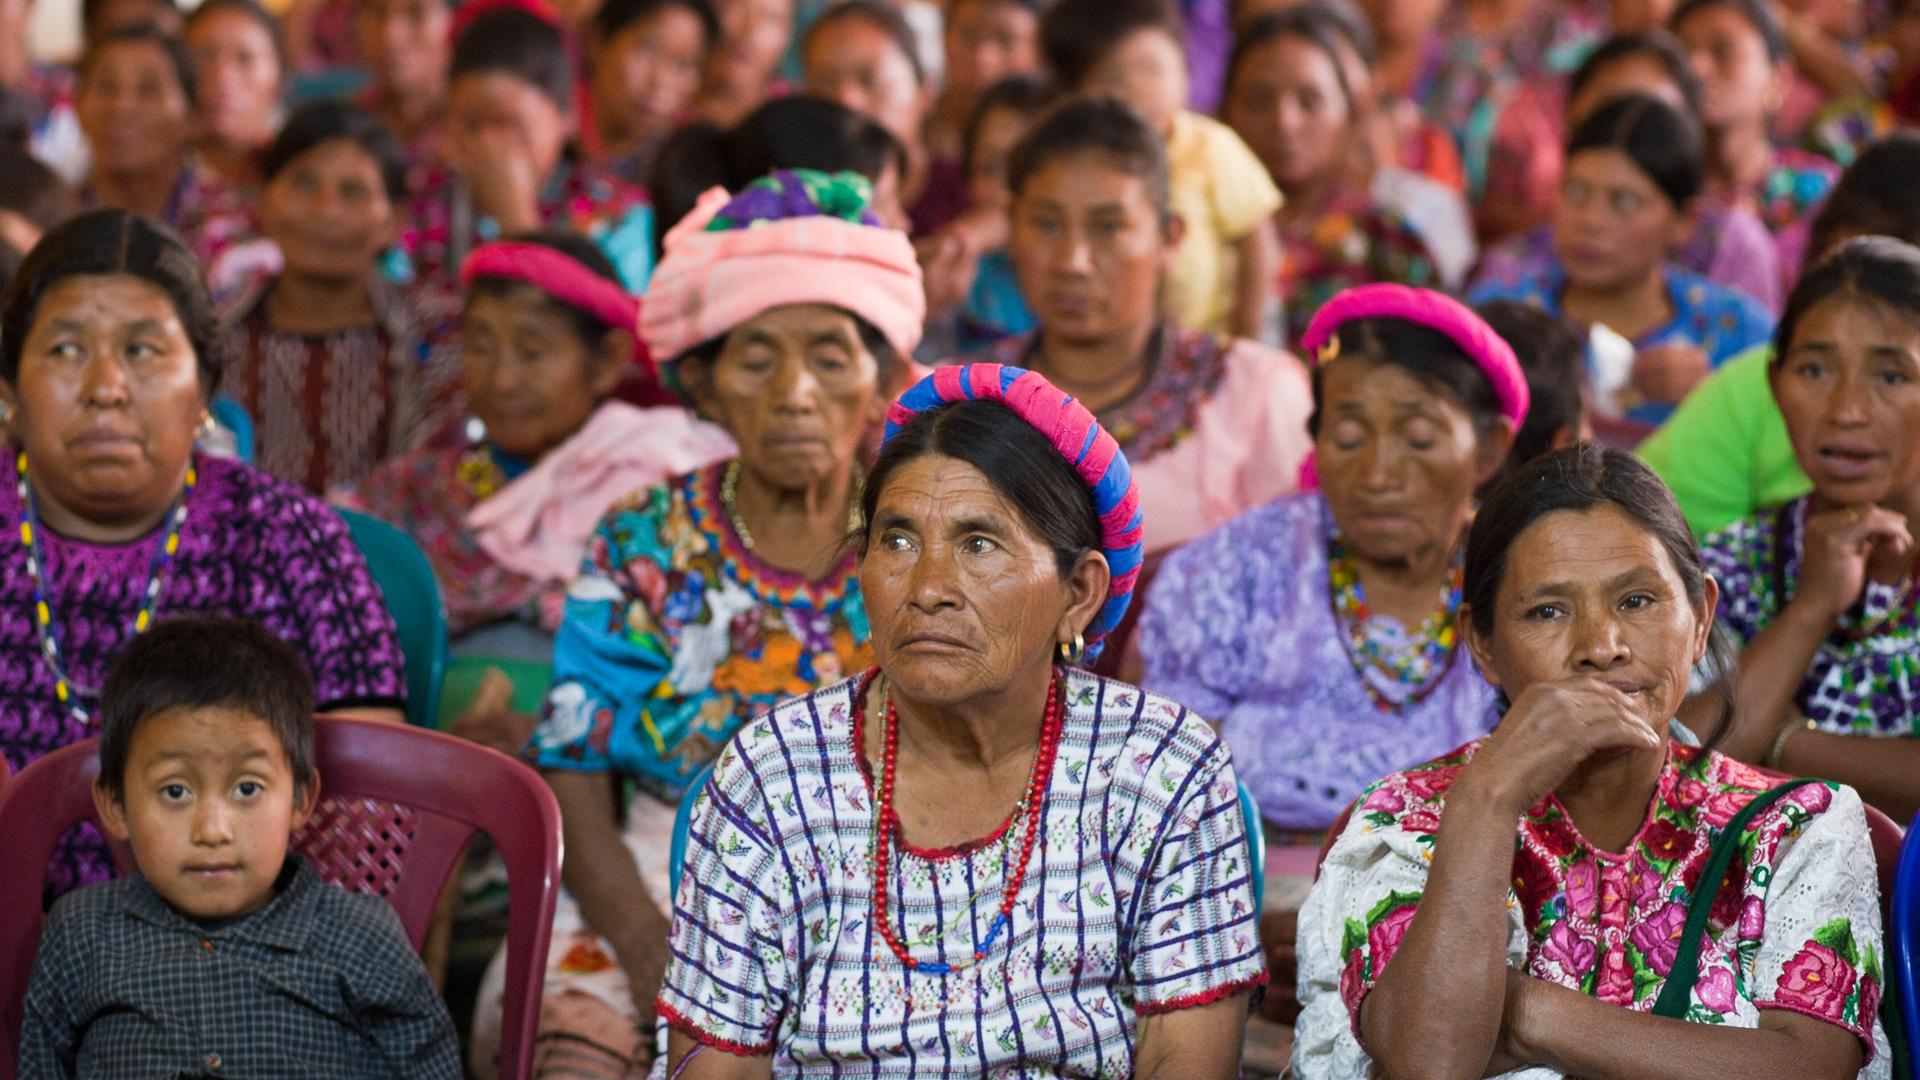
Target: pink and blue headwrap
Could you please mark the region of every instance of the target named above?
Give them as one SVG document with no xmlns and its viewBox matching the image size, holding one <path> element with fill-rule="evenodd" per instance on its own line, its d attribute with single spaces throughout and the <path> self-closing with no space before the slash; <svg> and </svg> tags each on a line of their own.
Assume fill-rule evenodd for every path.
<svg viewBox="0 0 1920 1080">
<path fill-rule="evenodd" d="M 882 446 L 920 413 L 946 405 L 971 400 L 992 400 L 1000 402 L 1046 438 L 1078 474 L 1091 490 L 1102 533 L 1102 550 L 1112 575 L 1109 597 L 1084 633 L 1088 642 L 1097 642 L 1119 624 L 1131 600 L 1143 559 L 1143 520 L 1139 490 L 1132 478 L 1128 462 L 1116 441 L 1085 406 L 1057 388 L 1036 371 L 996 364 L 973 364 L 941 367 L 902 394 L 889 408 Z"/>
</svg>

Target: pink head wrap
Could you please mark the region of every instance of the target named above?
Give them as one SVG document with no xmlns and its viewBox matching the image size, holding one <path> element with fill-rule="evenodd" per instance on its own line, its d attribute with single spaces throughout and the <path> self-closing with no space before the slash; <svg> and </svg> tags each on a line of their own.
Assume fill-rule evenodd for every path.
<svg viewBox="0 0 1920 1080">
<path fill-rule="evenodd" d="M 467 256 L 460 269 L 462 287 L 470 286 L 476 277 L 497 277 L 528 283 L 552 296 L 558 302 L 584 312 L 611 329 L 632 331 L 640 316 L 640 301 L 616 282 L 606 278 L 557 249 L 539 243 L 516 241 L 495 241 L 480 245 Z M 645 343 L 636 337 L 634 360 L 650 377 L 655 374 L 653 361 Z"/>
<path fill-rule="evenodd" d="M 1530 394 L 1525 375 L 1510 345 L 1465 304 L 1438 292 L 1395 284 L 1370 284 L 1346 290 L 1323 305 L 1311 320 L 1301 345 L 1314 364 L 1323 365 L 1339 357 L 1336 330 L 1347 321 L 1373 317 L 1398 319 L 1428 327 L 1448 336 L 1475 363 L 1489 380 L 1504 415 L 1518 431 L 1529 409 Z"/>
<path fill-rule="evenodd" d="M 900 231 L 821 214 L 752 221 L 723 231 L 708 228 L 733 199 L 724 189 L 714 187 L 701 196 L 692 212 L 666 235 L 663 255 L 655 270 L 641 310 L 640 333 L 655 355 L 671 360 L 777 306 L 820 303 L 850 312 L 875 327 L 902 358 L 910 358 L 922 332 L 926 306 L 920 269 L 909 239 Z"/>
</svg>

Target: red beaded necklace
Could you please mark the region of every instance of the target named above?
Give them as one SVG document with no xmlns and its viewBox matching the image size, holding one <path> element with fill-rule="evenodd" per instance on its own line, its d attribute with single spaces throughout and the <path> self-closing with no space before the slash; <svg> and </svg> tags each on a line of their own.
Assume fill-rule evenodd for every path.
<svg viewBox="0 0 1920 1080">
<path fill-rule="evenodd" d="M 875 814 L 871 860 L 873 870 L 872 895 L 873 922 L 892 952 L 908 970 L 936 976 L 964 970 L 983 961 L 1007 926 L 1035 846 L 1045 795 L 1062 730 L 1062 690 L 1057 676 L 1050 685 L 1039 741 L 1027 787 L 1008 825 L 1025 817 L 1019 855 L 986 938 L 969 958 L 949 962 L 916 960 L 895 936 L 887 910 L 887 883 L 893 833 L 901 827 L 893 806 L 899 720 L 889 691 L 885 696 L 882 765 L 874 805 Z"/>
</svg>

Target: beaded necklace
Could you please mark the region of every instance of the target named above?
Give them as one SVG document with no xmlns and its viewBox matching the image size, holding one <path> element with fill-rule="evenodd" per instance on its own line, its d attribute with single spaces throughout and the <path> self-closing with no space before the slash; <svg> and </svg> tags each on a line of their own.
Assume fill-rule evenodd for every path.
<svg viewBox="0 0 1920 1080">
<path fill-rule="evenodd" d="M 1328 539 L 1328 562 L 1334 615 L 1344 632 L 1342 640 L 1359 680 L 1375 707 L 1384 712 L 1399 712 L 1420 702 L 1437 690 L 1456 658 L 1456 616 L 1461 603 L 1464 574 L 1463 549 L 1455 550 L 1447 583 L 1441 590 L 1439 608 L 1420 625 L 1413 638 L 1417 646 L 1408 656 L 1388 657 L 1366 629 L 1371 613 L 1357 569 L 1342 533 L 1336 529 Z M 1368 675 L 1372 668 L 1401 685 L 1413 688 L 1406 696 L 1397 699 L 1383 694 Z"/>
<path fill-rule="evenodd" d="M 893 796 L 898 744 L 898 716 L 889 690 L 885 695 L 882 768 L 874 803 L 873 843 L 870 858 L 873 869 L 872 899 L 873 923 L 891 950 L 907 970 L 930 975 L 945 975 L 965 970 L 983 961 L 1007 927 L 1035 845 L 1046 791 L 1061 736 L 1063 707 L 1061 687 L 1057 677 L 1050 686 L 1039 742 L 1027 787 L 1006 828 L 1025 818 L 1020 851 L 988 933 L 970 957 L 954 961 L 921 961 L 912 956 L 894 933 L 887 910 L 887 883 L 893 833 L 901 827 L 893 805 Z"/>
<path fill-rule="evenodd" d="M 92 723 L 91 715 L 79 700 L 83 697 L 98 697 L 98 689 L 83 687 L 69 676 L 64 664 L 57 626 L 43 572 L 47 561 L 41 543 L 37 506 L 28 477 L 28 460 L 25 450 L 16 456 L 17 490 L 22 509 L 20 530 L 34 595 L 34 614 L 43 658 L 55 680 L 56 697 L 74 719 L 85 726 Z M 182 493 L 168 516 L 168 531 L 152 557 L 149 578 L 131 630 L 136 637 L 152 626 L 154 610 L 167 582 L 167 573 L 178 549 L 181 531 L 188 512 L 187 505 L 197 481 L 197 468 L 189 462 Z"/>
<path fill-rule="evenodd" d="M 720 492 L 720 500 L 734 532 L 741 542 L 742 546 L 749 551 L 755 550 L 755 541 L 744 520 L 738 512 L 736 504 L 737 486 L 741 470 L 740 461 L 737 457 L 728 463 L 724 472 Z M 847 521 L 847 532 L 851 534 L 859 531 L 861 524 L 860 507 L 864 478 L 856 464 L 852 483 L 850 487 Z"/>
</svg>

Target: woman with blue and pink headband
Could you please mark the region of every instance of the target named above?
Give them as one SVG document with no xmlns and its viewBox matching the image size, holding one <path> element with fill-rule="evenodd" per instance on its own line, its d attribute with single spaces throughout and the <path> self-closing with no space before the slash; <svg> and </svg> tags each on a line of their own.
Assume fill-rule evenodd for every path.
<svg viewBox="0 0 1920 1080">
<path fill-rule="evenodd" d="M 1454 617 L 1459 605 L 1463 545 L 1477 490 L 1498 471 L 1530 404 L 1527 383 L 1512 348 L 1469 308 L 1437 292 L 1383 283 L 1352 289 L 1327 302 L 1310 323 L 1302 345 L 1314 364 L 1314 458 L 1321 490 L 1280 499 L 1246 514 L 1169 557 L 1153 585 L 1136 639 L 1146 687 L 1184 702 L 1216 721 L 1271 829 L 1322 831 L 1372 780 L 1461 744 L 1492 727 L 1494 693 L 1456 644 Z M 1268 902 L 1286 904 L 1285 890 L 1272 890 Z"/>
<path fill-rule="evenodd" d="M 672 1028 L 667 1075 L 683 1080 L 857 1073 L 864 1076 L 1123 1076 L 1227 1079 L 1236 1075 L 1250 992 L 1265 982 L 1234 770 L 1224 744 L 1206 721 L 1175 703 L 1078 669 L 1126 611 L 1142 564 L 1144 516 L 1126 456 L 1086 408 L 1033 371 L 986 364 L 944 367 L 907 391 L 889 410 L 884 443 L 862 495 L 856 552 L 876 665 L 754 720 L 728 744 L 693 806 L 686 860 L 674 900 L 672 956 L 658 1011 Z"/>
</svg>

